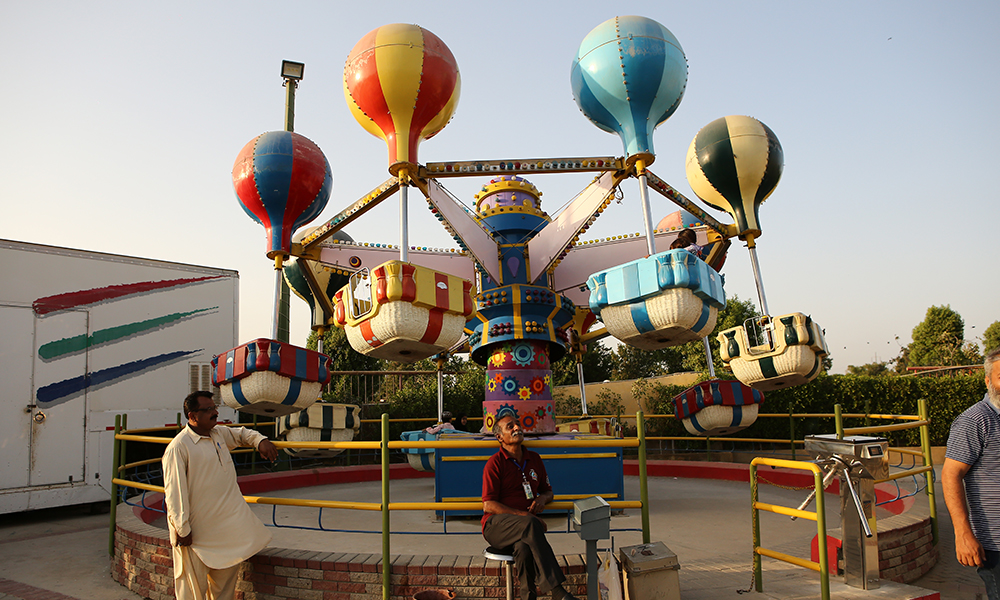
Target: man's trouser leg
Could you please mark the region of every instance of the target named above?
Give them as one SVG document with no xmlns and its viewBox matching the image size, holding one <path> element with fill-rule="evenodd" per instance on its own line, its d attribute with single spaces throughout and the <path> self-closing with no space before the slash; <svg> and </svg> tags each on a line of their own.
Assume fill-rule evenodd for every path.
<svg viewBox="0 0 1000 600">
<path fill-rule="evenodd" d="M 190 547 L 182 547 L 181 551 L 184 563 L 182 576 L 174 580 L 175 594 L 176 600 L 232 600 L 235 595 L 235 587 L 240 563 L 226 569 L 211 569 L 207 567 Z"/>
<path fill-rule="evenodd" d="M 522 599 L 527 600 L 534 597 L 530 594 L 537 588 L 540 593 L 544 594 L 561 585 L 566 580 L 552 550 L 544 535 L 545 527 L 537 517 L 503 514 L 489 516 L 483 531 L 484 537 L 491 546 L 498 549 L 513 545 L 515 562 L 518 572 Z"/>
<path fill-rule="evenodd" d="M 986 587 L 989 600 L 1000 600 L 1000 591 L 997 590 L 1000 588 L 1000 551 L 985 551 L 986 559 L 977 570 L 978 574 L 984 582 Z"/>
</svg>

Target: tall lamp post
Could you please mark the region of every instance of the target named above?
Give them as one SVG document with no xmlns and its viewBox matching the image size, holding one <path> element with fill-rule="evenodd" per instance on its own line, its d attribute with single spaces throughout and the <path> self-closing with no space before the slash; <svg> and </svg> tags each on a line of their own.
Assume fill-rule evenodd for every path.
<svg viewBox="0 0 1000 600">
<path fill-rule="evenodd" d="M 283 85 L 286 89 L 286 99 L 284 125 L 284 131 L 294 132 L 294 113 L 295 91 L 299 81 L 304 77 L 304 63 L 282 60 L 281 75 L 283 79 Z M 290 342 L 290 289 L 279 270 L 276 276 L 280 281 L 275 283 L 278 290 L 278 304 L 276 308 L 277 318 L 273 338 L 278 341 L 286 343 Z"/>
</svg>

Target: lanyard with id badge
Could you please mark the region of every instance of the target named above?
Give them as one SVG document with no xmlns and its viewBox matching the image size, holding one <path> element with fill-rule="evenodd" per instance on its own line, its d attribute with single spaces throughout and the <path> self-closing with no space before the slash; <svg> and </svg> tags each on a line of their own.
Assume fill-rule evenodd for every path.
<svg viewBox="0 0 1000 600">
<path fill-rule="evenodd" d="M 532 501 L 534 498 L 534 494 L 531 485 L 527 478 L 524 468 L 527 463 L 527 458 L 526 456 L 522 464 L 518 464 L 516 460 L 514 460 L 514 463 L 519 469 L 522 474 L 523 482 L 523 487 L 525 494 L 527 500 Z"/>
</svg>

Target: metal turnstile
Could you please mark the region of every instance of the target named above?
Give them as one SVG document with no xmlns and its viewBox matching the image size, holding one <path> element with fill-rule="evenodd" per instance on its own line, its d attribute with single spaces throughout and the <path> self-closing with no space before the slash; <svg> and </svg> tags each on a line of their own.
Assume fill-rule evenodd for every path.
<svg viewBox="0 0 1000 600">
<path fill-rule="evenodd" d="M 875 481 L 888 478 L 888 441 L 884 438 L 861 436 L 849 436 L 839 440 L 835 434 L 805 436 L 805 451 L 816 456 L 816 463 L 826 470 L 824 486 L 836 476 L 840 476 L 842 544 L 845 584 L 867 590 L 879 588 L 879 565 L 875 509 Z M 810 494 L 800 508 L 804 508 L 812 499 L 814 494 Z"/>
</svg>

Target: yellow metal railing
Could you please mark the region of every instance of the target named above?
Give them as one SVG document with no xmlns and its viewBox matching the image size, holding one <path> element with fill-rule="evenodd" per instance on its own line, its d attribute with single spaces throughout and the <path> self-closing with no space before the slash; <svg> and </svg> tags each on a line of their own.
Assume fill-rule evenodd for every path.
<svg viewBox="0 0 1000 600">
<path fill-rule="evenodd" d="M 381 420 L 381 440 L 377 442 L 296 442 L 273 441 L 277 448 L 344 449 L 379 449 L 381 456 L 382 499 L 380 503 L 348 502 L 325 500 L 245 496 L 247 503 L 273 505 L 377 511 L 382 512 L 382 541 L 383 565 L 391 564 L 390 549 L 390 513 L 394 510 L 482 510 L 482 501 L 423 502 L 391 502 L 389 490 L 389 466 L 390 450 L 426 448 L 497 448 L 496 441 L 428 441 L 416 442 L 388 441 L 390 419 L 384 413 Z M 646 479 L 645 440 L 643 433 L 644 416 L 640 410 L 635 417 L 640 426 L 638 438 L 624 439 L 598 439 L 586 441 L 526 440 L 524 446 L 534 448 L 582 447 L 619 448 L 638 448 L 640 468 L 640 501 L 608 500 L 611 509 L 639 508 L 641 512 L 643 543 L 650 542 L 648 488 Z M 171 438 L 135 434 L 123 430 L 127 425 L 127 415 L 116 416 L 109 543 L 109 553 L 113 555 L 114 534 L 119 486 L 164 493 L 163 487 L 123 479 L 117 476 L 128 468 L 154 463 L 161 459 L 152 459 L 125 464 L 125 443 L 130 442 L 169 444 Z M 383 599 L 388 600 L 390 591 L 390 569 L 383 569 Z M 550 503 L 546 507 L 557 510 L 573 510 L 573 502 L 564 500 Z M 172 429 L 172 427 L 141 430 L 145 433 Z"/>
<path fill-rule="evenodd" d="M 830 600 L 829 569 L 826 539 L 825 502 L 823 496 L 823 471 L 815 463 L 758 457 L 751 460 L 750 473 L 752 516 L 755 590 L 759 593 L 763 592 L 761 557 L 764 556 L 820 572 L 821 600 Z M 759 514 L 761 510 L 779 514 L 817 521 L 819 563 L 761 547 Z M 816 503 L 816 511 L 812 512 L 758 501 L 757 465 L 788 468 L 811 471 L 814 477 L 814 484 Z"/>
</svg>

